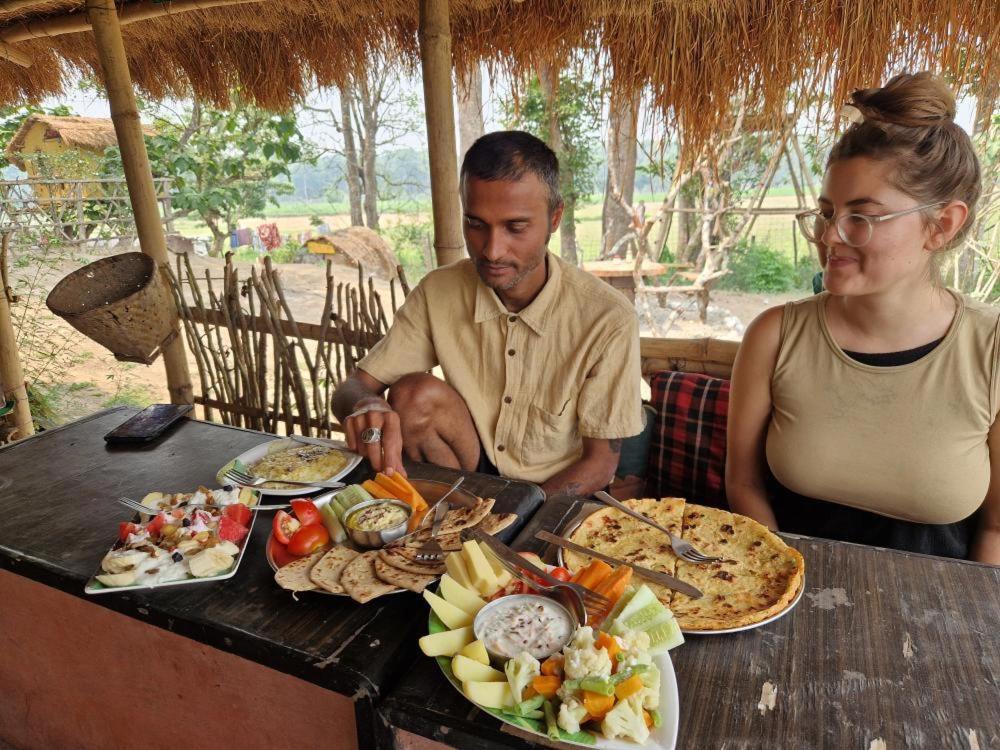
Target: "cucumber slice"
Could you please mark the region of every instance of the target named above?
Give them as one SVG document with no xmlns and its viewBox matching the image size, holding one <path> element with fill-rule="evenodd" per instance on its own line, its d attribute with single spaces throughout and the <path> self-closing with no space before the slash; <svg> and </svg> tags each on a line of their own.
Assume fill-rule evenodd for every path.
<svg viewBox="0 0 1000 750">
<path fill-rule="evenodd" d="M 342 524 L 346 514 L 354 505 L 374 498 L 363 488 L 359 485 L 349 485 L 335 494 L 330 501 L 338 510 L 337 515 Z"/>
<path fill-rule="evenodd" d="M 320 507 L 321 520 L 329 533 L 333 542 L 339 544 L 347 539 L 347 534 L 338 517 L 336 509 L 331 503 Z"/>
<path fill-rule="evenodd" d="M 641 585 L 613 622 L 611 628 L 612 634 L 620 634 L 627 630 L 645 631 L 650 639 L 649 654 L 654 655 L 662 653 L 684 642 L 684 638 L 676 621 L 669 609 L 662 604 L 647 586 Z"/>
</svg>

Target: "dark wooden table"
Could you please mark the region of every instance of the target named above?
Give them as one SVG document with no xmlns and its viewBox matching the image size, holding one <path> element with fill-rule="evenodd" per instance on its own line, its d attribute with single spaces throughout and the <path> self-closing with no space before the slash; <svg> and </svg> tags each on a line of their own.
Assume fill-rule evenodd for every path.
<svg viewBox="0 0 1000 750">
<path fill-rule="evenodd" d="M 788 615 L 764 627 L 735 634 L 712 636 L 688 636 L 685 644 L 672 651 L 681 702 L 679 749 L 833 748 L 886 749 L 907 748 L 981 750 L 1000 747 L 1000 568 L 804 537 L 784 537 L 806 560 L 806 586 L 803 598 Z M 419 657 L 380 705 L 381 713 L 406 744 L 411 733 L 453 747 L 486 750 L 533 746 L 508 734 L 495 719 L 471 707 L 442 676 L 434 660 Z M 551 557 L 551 549 L 534 539 L 535 530 L 559 530 L 582 511 L 581 502 L 553 500 L 546 503 L 528 523 L 513 545 Z"/>
<path fill-rule="evenodd" d="M 122 495 L 141 497 L 149 490 L 177 491 L 192 490 L 200 484 L 215 486 L 214 473 L 231 458 L 274 436 L 189 419 L 149 447 L 109 448 L 101 437 L 136 411 L 118 407 L 0 449 L 0 568 L 82 599 L 89 605 L 104 607 L 355 699 L 359 747 L 368 748 L 381 741 L 373 705 L 416 657 L 416 639 L 426 619 L 426 605 L 410 592 L 381 598 L 362 607 L 348 598 L 305 593 L 297 601 L 274 584 L 264 553 L 271 515 L 263 515 L 255 525 L 248 552 L 234 578 L 223 582 L 88 596 L 82 590 L 116 536 L 118 523 L 129 515 L 114 499 Z M 469 473 L 463 489 L 497 499 L 495 511 L 519 513 L 521 520 L 501 536 L 511 539 L 543 499 L 537 486 Z M 459 473 L 417 463 L 407 468 L 414 477 L 452 481 Z M 137 654 L 137 665 L 144 673 L 157 659 Z M 4 621 L 3 609 L 20 603 L 4 602 L 0 604 L 0 632 Z M 0 653 L 0 686 L 4 676 L 4 657 Z M 367 470 L 366 464 L 352 476 L 353 481 Z"/>
</svg>

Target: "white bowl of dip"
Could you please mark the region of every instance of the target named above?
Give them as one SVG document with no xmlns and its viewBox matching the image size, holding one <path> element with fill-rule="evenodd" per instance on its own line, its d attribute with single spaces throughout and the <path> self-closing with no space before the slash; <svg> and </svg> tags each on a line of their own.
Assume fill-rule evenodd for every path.
<svg viewBox="0 0 1000 750">
<path fill-rule="evenodd" d="M 520 594 L 502 597 L 486 605 L 477 613 L 473 625 L 475 638 L 482 641 L 491 658 L 499 664 L 516 657 L 525 650 L 537 659 L 542 660 L 560 651 L 572 637 L 579 624 L 576 618 L 569 609 L 556 600 L 545 596 L 529 594 Z"/>
</svg>

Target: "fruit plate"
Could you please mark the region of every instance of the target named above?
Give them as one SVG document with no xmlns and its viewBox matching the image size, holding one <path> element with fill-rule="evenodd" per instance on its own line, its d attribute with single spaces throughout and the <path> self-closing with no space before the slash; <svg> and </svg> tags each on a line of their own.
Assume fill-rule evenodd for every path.
<svg viewBox="0 0 1000 750">
<path fill-rule="evenodd" d="M 432 509 L 437 502 L 450 488 L 450 484 L 434 480 L 414 479 L 408 479 L 409 482 L 425 500 Z M 448 499 L 456 505 L 477 503 L 478 498 L 474 495 L 460 488 L 454 491 Z M 280 569 L 271 552 L 273 532 L 269 532 L 266 547 L 266 561 L 276 573 Z M 337 491 L 335 490 L 313 497 L 309 499 L 318 507 L 328 504 L 330 500 Z M 360 552 L 369 551 L 356 545 L 348 538 L 341 545 Z M 319 593 L 332 596 L 349 597 L 347 593 L 337 594 L 321 589 L 316 589 L 305 593 Z M 400 593 L 406 590 L 401 588 L 390 593 Z M 428 512 L 426 518 L 430 519 L 433 515 Z"/>
<path fill-rule="evenodd" d="M 255 510 L 251 515 L 247 528 L 248 532 L 238 545 L 239 553 L 235 555 L 232 567 L 225 572 L 215 576 L 195 577 L 190 575 L 186 578 L 176 580 L 120 586 L 108 586 L 99 581 L 96 576 L 103 573 L 99 563 L 97 570 L 85 585 L 84 592 L 91 595 L 118 592 L 156 589 L 165 587 L 225 580 L 234 577 L 246 553 L 258 514 Z M 254 491 L 254 504 L 259 503 L 261 495 Z"/>
<path fill-rule="evenodd" d="M 654 656 L 653 661 L 660 671 L 661 686 L 659 711 L 661 716 L 661 726 L 652 728 L 647 742 L 641 745 L 633 741 L 605 738 L 599 734 L 594 734 L 595 740 L 594 744 L 587 744 L 561 740 L 560 745 L 580 747 L 595 748 L 602 750 L 635 750 L 640 747 L 649 750 L 675 750 L 679 726 L 679 696 L 675 674 L 669 652 Z M 434 657 L 445 677 L 466 701 L 469 700 L 463 692 L 461 683 L 455 678 L 451 668 L 451 659 L 443 656 Z M 473 705 L 503 722 L 517 728 L 521 732 L 536 734 L 548 741 L 547 735 L 543 732 L 536 732 L 526 726 L 514 723 L 497 709 L 483 707 L 469 701 Z M 448 630 L 433 611 L 430 611 L 428 622 L 428 632 L 432 634 Z"/>
<path fill-rule="evenodd" d="M 325 444 L 343 455 L 347 460 L 343 467 L 321 481 L 337 481 L 348 474 L 364 460 L 360 455 L 347 451 L 342 442 L 316 438 L 308 438 L 307 444 L 291 438 L 280 438 L 254 447 L 242 453 L 220 469 L 216 476 L 217 481 L 222 485 L 226 483 L 224 475 L 231 468 L 253 474 L 252 465 L 259 461 L 269 454 L 287 450 L 309 444 Z M 290 488 L 271 488 L 259 485 L 258 490 L 269 496 L 292 497 L 306 495 L 324 489 L 320 487 L 304 486 Z"/>
</svg>

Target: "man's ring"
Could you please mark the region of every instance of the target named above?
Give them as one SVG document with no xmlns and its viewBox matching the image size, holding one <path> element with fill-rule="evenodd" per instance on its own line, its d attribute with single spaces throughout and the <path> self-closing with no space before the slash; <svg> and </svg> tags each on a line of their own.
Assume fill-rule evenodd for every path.
<svg viewBox="0 0 1000 750">
<path fill-rule="evenodd" d="M 382 436 L 382 429 L 375 427 L 368 427 L 361 433 L 360 437 L 361 443 L 369 444 L 380 443 Z"/>
</svg>

